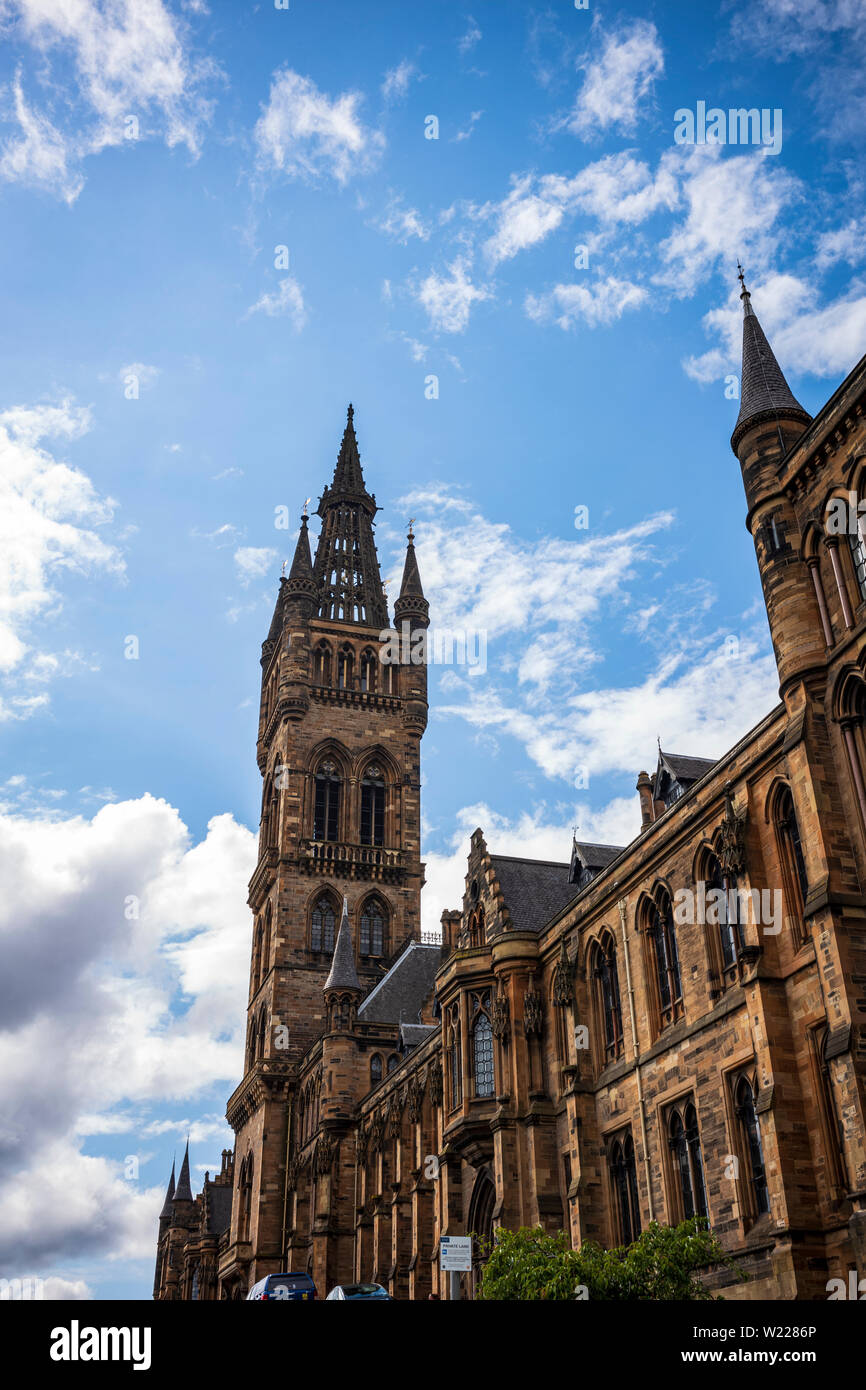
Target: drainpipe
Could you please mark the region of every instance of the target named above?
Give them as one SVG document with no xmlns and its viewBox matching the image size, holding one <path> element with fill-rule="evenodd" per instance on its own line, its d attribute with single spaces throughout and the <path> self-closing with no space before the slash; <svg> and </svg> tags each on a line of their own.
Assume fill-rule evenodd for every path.
<svg viewBox="0 0 866 1390">
<path fill-rule="evenodd" d="M 292 1119 L 294 1092 L 293 1088 L 289 1085 L 287 1099 L 286 1138 L 285 1143 L 285 1164 L 281 1239 L 281 1261 L 285 1267 L 287 1262 L 286 1241 L 288 1193 L 288 1171 L 292 1138 Z"/>
<path fill-rule="evenodd" d="M 646 1112 L 640 1063 L 640 1049 L 637 1032 L 633 985 L 631 977 L 630 958 L 627 935 L 625 900 L 619 899 L 618 906 L 622 935 L 628 997 L 639 1105 L 640 1121 L 650 1220 L 655 1220 L 653 1201 L 651 1177 L 646 1128 Z"/>
</svg>

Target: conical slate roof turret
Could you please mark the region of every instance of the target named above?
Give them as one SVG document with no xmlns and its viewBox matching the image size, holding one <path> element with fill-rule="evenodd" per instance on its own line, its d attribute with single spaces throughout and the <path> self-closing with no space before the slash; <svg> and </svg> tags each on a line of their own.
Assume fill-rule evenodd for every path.
<svg viewBox="0 0 866 1390">
<path fill-rule="evenodd" d="M 333 989 L 356 990 L 359 994 L 362 988 L 356 970 L 351 928 L 348 916 L 347 900 L 344 895 L 342 916 L 329 975 L 323 989 L 323 993 Z"/>
<path fill-rule="evenodd" d="M 414 545 L 413 521 L 410 521 L 407 539 L 407 548 L 400 592 L 394 606 L 395 620 L 409 615 L 427 618 L 429 611 L 429 606 L 424 596 Z"/>
<path fill-rule="evenodd" d="M 193 1201 L 193 1196 L 191 1189 L 189 1159 L 189 1141 L 187 1140 L 185 1152 L 179 1177 L 174 1195 L 174 1201 Z"/>
<path fill-rule="evenodd" d="M 741 296 L 744 315 L 743 326 L 740 411 L 731 439 L 731 445 L 735 454 L 740 441 L 748 426 L 765 419 L 769 421 L 781 417 L 802 421 L 804 426 L 810 424 L 812 418 L 797 401 L 789 386 L 752 307 L 750 294 L 745 286 L 744 275 L 740 266 L 739 278 L 742 286 Z"/>
<path fill-rule="evenodd" d="M 175 1164 L 173 1160 L 172 1169 L 163 1206 L 160 1213 L 160 1221 L 170 1219 L 172 1212 L 172 1203 L 175 1191 Z"/>
<path fill-rule="evenodd" d="M 287 582 L 286 591 L 288 595 L 301 595 L 316 597 L 318 592 L 313 570 L 307 525 L 308 518 L 305 510 L 301 519 L 301 526 L 292 563 Z"/>
</svg>

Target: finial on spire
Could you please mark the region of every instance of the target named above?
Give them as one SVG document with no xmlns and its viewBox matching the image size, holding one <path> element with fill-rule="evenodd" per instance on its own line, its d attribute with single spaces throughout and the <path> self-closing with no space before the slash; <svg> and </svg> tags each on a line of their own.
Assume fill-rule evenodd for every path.
<svg viewBox="0 0 866 1390">
<path fill-rule="evenodd" d="M 347 419 L 350 424 L 353 420 L 354 412 L 353 404 L 350 402 L 348 406 L 347 413 Z"/>
<path fill-rule="evenodd" d="M 409 518 L 408 523 L 408 533 L 407 538 L 410 542 L 414 540 L 414 527 L 416 518 Z"/>
<path fill-rule="evenodd" d="M 305 525 L 308 520 L 309 515 L 308 510 L 311 498 L 309 497 L 304 500 L 302 511 L 302 523 Z"/>
<path fill-rule="evenodd" d="M 281 578 L 285 578 L 286 574 L 287 559 L 284 559 L 281 566 Z"/>
</svg>

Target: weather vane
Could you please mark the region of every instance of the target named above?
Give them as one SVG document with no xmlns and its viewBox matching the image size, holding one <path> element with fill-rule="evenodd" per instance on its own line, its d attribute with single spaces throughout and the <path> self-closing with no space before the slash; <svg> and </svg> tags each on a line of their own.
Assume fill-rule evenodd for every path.
<svg viewBox="0 0 866 1390">
<path fill-rule="evenodd" d="M 286 568 L 287 564 L 287 560 L 285 558 L 282 563 L 281 570 L 281 577 L 285 577 Z"/>
<path fill-rule="evenodd" d="M 303 516 L 306 518 L 308 514 L 308 509 L 311 498 L 309 497 L 305 499 L 303 506 Z"/>
</svg>

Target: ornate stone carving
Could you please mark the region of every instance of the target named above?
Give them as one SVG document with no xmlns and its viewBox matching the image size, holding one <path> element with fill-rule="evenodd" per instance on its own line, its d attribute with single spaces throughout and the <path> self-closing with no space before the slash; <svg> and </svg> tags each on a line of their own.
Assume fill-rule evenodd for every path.
<svg viewBox="0 0 866 1390">
<path fill-rule="evenodd" d="M 371 1127 L 370 1138 L 370 1146 L 373 1153 L 377 1153 L 381 1151 L 384 1134 L 384 1117 L 381 1110 L 374 1115 Z"/>
<path fill-rule="evenodd" d="M 508 997 L 504 991 L 497 991 L 493 999 L 491 1010 L 491 1027 L 494 1036 L 501 1041 L 506 1041 L 510 1034 L 510 1009 Z"/>
<path fill-rule="evenodd" d="M 738 817 L 734 809 L 730 791 L 730 784 L 726 784 L 725 793 L 725 813 L 719 829 L 718 842 L 718 859 L 723 875 L 735 879 L 740 877 L 746 869 L 745 848 L 745 835 L 746 813 Z"/>
<path fill-rule="evenodd" d="M 554 969 L 553 978 L 552 997 L 554 1005 L 564 1007 L 573 1004 L 573 982 L 571 965 L 569 960 L 565 936 L 560 937 L 560 949 L 558 961 Z"/>
<path fill-rule="evenodd" d="M 524 1030 L 527 1037 L 536 1036 L 540 1037 L 543 1031 L 543 1003 L 541 994 L 533 986 L 524 993 Z"/>
<path fill-rule="evenodd" d="M 431 1101 L 434 1105 L 441 1105 L 443 1094 L 443 1075 L 441 1063 L 437 1058 L 431 1063 L 428 1074 L 430 1095 Z"/>
<path fill-rule="evenodd" d="M 333 1162 L 336 1146 L 332 1137 L 326 1132 L 319 1136 L 316 1146 L 314 1160 L 314 1169 L 317 1174 L 323 1175 L 329 1172 Z"/>
<path fill-rule="evenodd" d="M 358 1127 L 356 1144 L 358 1160 L 361 1165 L 366 1164 L 370 1137 L 369 1130 L 363 1125 Z"/>
<path fill-rule="evenodd" d="M 400 1136 L 402 1124 L 402 1098 L 399 1093 L 394 1092 L 391 1098 L 388 1114 L 388 1130 L 390 1137 L 397 1138 Z"/>
<path fill-rule="evenodd" d="M 409 1084 L 407 1101 L 409 1118 L 413 1122 L 417 1122 L 421 1116 L 424 1088 L 424 1077 L 416 1072 L 412 1077 Z"/>
</svg>

